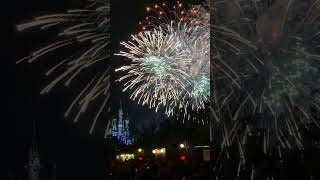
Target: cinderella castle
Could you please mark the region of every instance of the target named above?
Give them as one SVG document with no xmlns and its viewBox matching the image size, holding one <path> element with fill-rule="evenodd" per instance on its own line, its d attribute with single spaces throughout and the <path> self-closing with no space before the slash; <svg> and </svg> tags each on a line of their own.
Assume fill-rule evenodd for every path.
<svg viewBox="0 0 320 180">
<path fill-rule="evenodd" d="M 133 143 L 134 139 L 130 136 L 129 129 L 129 125 L 128 112 L 124 118 L 124 116 L 122 108 L 122 104 L 120 100 L 120 105 L 118 114 L 117 116 L 113 118 L 112 123 L 111 135 L 117 139 L 121 142 L 127 145 L 129 145 Z"/>
</svg>

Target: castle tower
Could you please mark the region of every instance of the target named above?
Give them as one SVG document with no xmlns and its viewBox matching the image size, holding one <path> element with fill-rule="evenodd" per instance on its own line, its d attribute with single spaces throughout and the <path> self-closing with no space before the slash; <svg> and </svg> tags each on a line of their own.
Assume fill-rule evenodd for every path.
<svg viewBox="0 0 320 180">
<path fill-rule="evenodd" d="M 129 136 L 129 120 L 128 116 L 129 118 L 128 114 L 128 112 L 125 119 L 125 131 L 127 134 L 125 135 Z"/>
<path fill-rule="evenodd" d="M 32 145 L 29 151 L 28 158 L 28 163 L 27 168 L 28 170 L 29 180 L 40 180 L 39 176 L 40 174 L 40 156 L 38 150 L 36 130 L 36 124 L 34 120 L 33 134 L 32 141 Z"/>
<path fill-rule="evenodd" d="M 118 116 L 118 120 L 117 118 L 118 122 L 118 139 L 122 139 L 123 134 L 124 130 L 123 114 L 122 106 L 121 99 L 120 102 Z"/>
</svg>

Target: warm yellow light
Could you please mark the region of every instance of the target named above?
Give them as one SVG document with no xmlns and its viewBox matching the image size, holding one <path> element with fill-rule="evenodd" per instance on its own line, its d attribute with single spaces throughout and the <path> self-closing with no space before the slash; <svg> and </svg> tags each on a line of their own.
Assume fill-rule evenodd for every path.
<svg viewBox="0 0 320 180">
<path fill-rule="evenodd" d="M 180 148 L 184 148 L 186 146 L 184 144 L 180 144 Z"/>
<path fill-rule="evenodd" d="M 117 160 L 124 161 L 128 160 L 133 159 L 135 158 L 134 154 L 119 154 L 121 155 L 117 155 L 116 158 Z"/>
<path fill-rule="evenodd" d="M 140 148 L 139 147 L 138 152 L 142 152 L 142 149 Z"/>
<path fill-rule="evenodd" d="M 162 149 L 154 149 L 152 152 L 152 153 L 157 155 L 158 154 L 165 154 L 166 152 L 165 153 L 166 149 L 164 148 L 160 148 Z"/>
</svg>

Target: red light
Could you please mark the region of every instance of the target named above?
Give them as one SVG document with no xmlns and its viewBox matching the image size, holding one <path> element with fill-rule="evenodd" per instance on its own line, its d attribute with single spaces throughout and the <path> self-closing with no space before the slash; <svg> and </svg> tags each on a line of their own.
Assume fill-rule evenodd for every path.
<svg viewBox="0 0 320 180">
<path fill-rule="evenodd" d="M 185 155 L 181 155 L 180 158 L 180 160 L 185 161 L 186 160 L 186 156 Z"/>
<path fill-rule="evenodd" d="M 138 157 L 138 160 L 142 161 L 143 159 L 143 157 Z"/>
</svg>

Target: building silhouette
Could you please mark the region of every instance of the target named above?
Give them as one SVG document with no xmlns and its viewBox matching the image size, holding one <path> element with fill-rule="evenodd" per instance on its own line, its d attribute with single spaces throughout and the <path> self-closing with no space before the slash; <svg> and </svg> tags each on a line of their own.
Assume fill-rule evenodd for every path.
<svg viewBox="0 0 320 180">
<path fill-rule="evenodd" d="M 30 149 L 28 153 L 28 162 L 27 166 L 28 174 L 29 177 L 27 178 L 30 180 L 40 180 L 40 170 L 41 166 L 40 161 L 40 157 L 38 149 L 36 134 L 36 125 L 34 120 L 33 133 L 32 140 L 32 144 Z"/>
<path fill-rule="evenodd" d="M 55 160 L 52 165 L 52 169 L 49 169 L 48 171 L 44 171 L 48 169 L 42 168 L 44 167 L 41 163 L 39 147 L 38 145 L 36 121 L 34 121 L 33 126 L 32 142 L 28 152 L 28 159 L 27 163 L 25 167 L 27 172 L 25 175 L 20 174 L 20 175 L 14 173 L 9 175 L 9 179 L 12 180 L 40 180 L 57 180 L 56 177 L 56 165 Z"/>
</svg>

